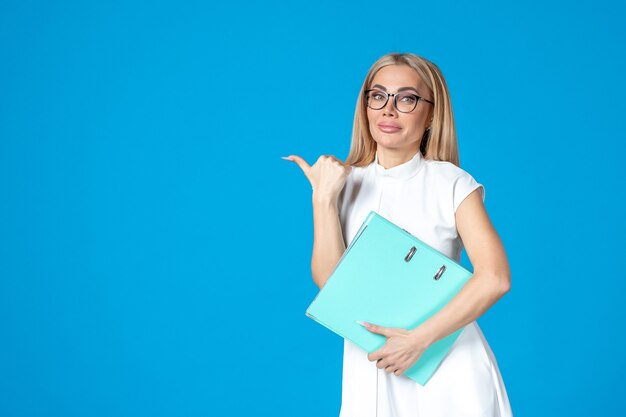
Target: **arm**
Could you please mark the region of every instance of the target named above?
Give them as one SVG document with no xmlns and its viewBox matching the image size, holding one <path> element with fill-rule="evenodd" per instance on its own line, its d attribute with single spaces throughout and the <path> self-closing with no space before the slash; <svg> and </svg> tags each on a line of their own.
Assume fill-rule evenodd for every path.
<svg viewBox="0 0 626 417">
<path fill-rule="evenodd" d="M 314 237 L 311 264 L 311 269 L 314 282 L 319 288 L 323 287 L 326 281 L 333 271 L 346 248 L 343 238 L 339 216 L 338 212 L 337 203 L 327 198 L 319 197 L 313 192 Z"/>
<path fill-rule="evenodd" d="M 333 156 L 322 155 L 312 167 L 302 158 L 296 155 L 291 155 L 285 159 L 296 162 L 305 174 L 311 185 L 313 192 L 314 240 L 311 267 L 313 279 L 318 287 L 322 288 L 333 271 L 346 248 L 343 238 L 338 211 L 338 198 L 353 167 L 345 164 Z"/>
<path fill-rule="evenodd" d="M 510 289 L 510 270 L 502 243 L 487 215 L 479 191 L 475 190 L 460 204 L 455 215 L 457 228 L 474 269 L 474 274 L 458 293 L 439 311 L 415 329 L 411 330 L 384 327 L 365 323 L 366 329 L 387 337 L 387 342 L 382 348 L 368 355 L 369 361 L 377 361 L 377 367 L 400 375 L 414 364 L 429 346 L 461 328 L 479 317 Z"/>
<path fill-rule="evenodd" d="M 474 274 L 453 299 L 443 308 L 420 326 L 414 330 L 418 340 L 422 341 L 429 346 L 480 317 L 506 293 L 510 290 L 511 283 L 509 266 L 503 245 L 488 216 L 482 201 L 479 190 L 475 190 L 459 206 L 456 213 L 456 219 L 457 229 L 466 249 L 469 258 L 474 268 Z"/>
</svg>

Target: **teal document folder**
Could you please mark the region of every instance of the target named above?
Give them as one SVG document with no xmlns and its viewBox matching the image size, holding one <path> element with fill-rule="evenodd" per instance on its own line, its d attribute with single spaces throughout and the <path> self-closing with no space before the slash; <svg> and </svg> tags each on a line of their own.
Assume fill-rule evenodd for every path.
<svg viewBox="0 0 626 417">
<path fill-rule="evenodd" d="M 454 261 L 375 212 L 371 211 L 339 261 L 333 272 L 306 311 L 306 315 L 370 353 L 376 351 L 386 343 L 386 337 L 370 332 L 355 321 L 360 320 L 387 327 L 412 329 L 420 325 L 447 304 L 460 290 L 473 274 Z M 414 365 L 403 374 L 422 385 L 432 376 L 461 332 L 461 329 L 431 345 Z"/>
</svg>

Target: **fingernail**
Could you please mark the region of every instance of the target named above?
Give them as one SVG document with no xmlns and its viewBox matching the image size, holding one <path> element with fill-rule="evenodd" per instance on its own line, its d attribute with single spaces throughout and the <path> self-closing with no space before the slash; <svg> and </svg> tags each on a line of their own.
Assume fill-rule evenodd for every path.
<svg viewBox="0 0 626 417">
<path fill-rule="evenodd" d="M 358 320 L 355 321 L 355 322 L 360 325 L 366 327 L 367 327 L 367 325 L 368 323 Z"/>
<path fill-rule="evenodd" d="M 283 159 L 292 161 L 290 160 L 292 160 L 291 157 L 283 157 L 285 156 L 281 157 Z"/>
</svg>

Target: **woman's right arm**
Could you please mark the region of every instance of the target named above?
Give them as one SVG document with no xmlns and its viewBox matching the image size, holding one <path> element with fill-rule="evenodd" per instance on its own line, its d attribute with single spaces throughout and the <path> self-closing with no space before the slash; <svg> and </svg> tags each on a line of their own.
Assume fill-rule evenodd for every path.
<svg viewBox="0 0 626 417">
<path fill-rule="evenodd" d="M 338 197 L 352 168 L 350 165 L 346 165 L 334 156 L 321 156 L 312 167 L 300 156 L 292 155 L 284 159 L 296 162 L 302 170 L 311 184 L 313 192 L 314 238 L 311 266 L 313 280 L 318 287 L 322 288 L 333 271 L 346 248 L 343 238 L 338 209 Z"/>
<path fill-rule="evenodd" d="M 343 237 L 342 232 L 336 198 L 335 201 L 328 198 L 317 196 L 314 191 L 313 196 L 314 238 L 311 265 L 312 276 L 315 283 L 319 288 L 322 288 L 333 271 L 344 252 L 346 248 Z"/>
</svg>

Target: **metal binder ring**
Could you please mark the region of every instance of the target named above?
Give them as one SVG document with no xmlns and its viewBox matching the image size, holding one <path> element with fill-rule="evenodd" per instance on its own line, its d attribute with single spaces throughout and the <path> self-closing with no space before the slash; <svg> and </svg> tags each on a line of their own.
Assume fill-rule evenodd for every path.
<svg viewBox="0 0 626 417">
<path fill-rule="evenodd" d="M 415 246 L 413 246 L 409 251 L 405 258 L 404 257 L 405 262 L 409 262 L 417 250 Z"/>
<path fill-rule="evenodd" d="M 435 273 L 434 280 L 439 280 L 441 276 L 445 271 L 446 270 L 446 266 L 444 265 L 442 265 L 436 274 Z"/>
</svg>

